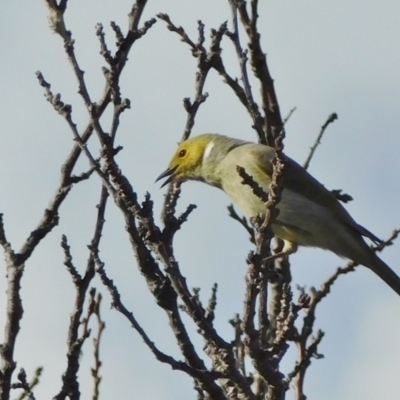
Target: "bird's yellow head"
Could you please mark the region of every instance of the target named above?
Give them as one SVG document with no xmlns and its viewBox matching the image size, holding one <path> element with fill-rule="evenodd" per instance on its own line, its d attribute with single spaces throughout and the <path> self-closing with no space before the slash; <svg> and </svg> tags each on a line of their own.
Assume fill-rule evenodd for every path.
<svg viewBox="0 0 400 400">
<path fill-rule="evenodd" d="M 205 154 L 209 153 L 212 148 L 213 140 L 215 135 L 211 134 L 204 134 L 189 139 L 181 143 L 170 161 L 168 169 L 159 176 L 156 181 L 168 177 L 163 184 L 162 187 L 173 181 L 178 181 L 182 182 L 188 180 L 204 180 L 202 169 Z"/>
</svg>

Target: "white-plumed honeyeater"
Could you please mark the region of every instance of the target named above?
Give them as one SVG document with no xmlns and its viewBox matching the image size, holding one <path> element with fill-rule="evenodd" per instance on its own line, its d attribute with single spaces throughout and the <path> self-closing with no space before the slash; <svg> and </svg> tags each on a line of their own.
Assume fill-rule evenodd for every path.
<svg viewBox="0 0 400 400">
<path fill-rule="evenodd" d="M 279 214 L 271 227 L 275 235 L 284 241 L 284 252 L 289 255 L 300 246 L 316 247 L 329 250 L 336 254 L 368 267 L 384 280 L 400 296 L 400 279 L 393 270 L 383 262 L 367 244 L 362 237 L 367 237 L 375 243 L 381 242 L 378 238 L 366 229 L 358 225 L 333 194 L 329 191 L 297 163 L 285 156 L 285 167 L 282 177 L 282 190 L 281 199 L 277 206 Z M 262 215 L 265 211 L 265 205 L 260 198 L 255 195 L 249 185 L 244 184 L 237 170 L 237 166 L 243 167 L 248 175 L 252 177 L 267 194 L 270 185 L 273 168 L 271 163 L 275 155 L 274 149 L 268 146 L 239 140 L 216 134 L 204 134 L 189 139 L 180 144 L 173 157 L 167 170 L 159 176 L 157 180 L 168 177 L 163 186 L 173 181 L 199 180 L 221 189 L 226 192 L 237 205 L 250 217 Z"/>
</svg>

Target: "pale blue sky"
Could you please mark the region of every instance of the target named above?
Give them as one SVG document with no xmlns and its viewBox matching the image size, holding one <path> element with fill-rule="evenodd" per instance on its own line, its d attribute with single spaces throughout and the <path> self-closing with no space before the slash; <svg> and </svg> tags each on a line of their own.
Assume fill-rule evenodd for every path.
<svg viewBox="0 0 400 400">
<path fill-rule="evenodd" d="M 400 227 L 400 131 L 399 112 L 400 94 L 400 4 L 397 0 L 262 1 L 260 20 L 263 47 L 267 54 L 283 116 L 296 105 L 297 109 L 287 126 L 286 153 L 302 163 L 329 113 L 337 112 L 340 119 L 330 126 L 309 170 L 329 188 L 341 188 L 356 199 L 346 207 L 357 221 L 382 238 L 388 237 L 393 229 Z M 72 104 L 74 118 L 80 129 L 87 125 L 87 114 L 77 92 L 77 83 L 64 53 L 61 39 L 49 30 L 45 2 L 14 2 L 7 0 L 0 3 L 0 116 L 3 140 L 0 150 L 0 210 L 3 214 L 8 238 L 16 250 L 36 224 L 58 184 L 60 166 L 73 145 L 72 134 L 63 120 L 46 101 L 33 73 L 40 69 L 55 92 L 61 92 L 65 101 Z M 317 326 L 327 333 L 319 349 L 327 358 L 315 362 L 306 375 L 306 393 L 309 399 L 394 400 L 399 399 L 400 319 L 400 299 L 371 272 L 361 267 L 357 272 L 340 279 L 319 309 Z M 125 147 L 118 157 L 121 167 L 141 197 L 148 190 L 154 199 L 157 216 L 161 209 L 164 191 L 153 181 L 165 168 L 182 134 L 186 116 L 182 104 L 183 97 L 193 96 L 196 61 L 185 44 L 160 21 L 135 45 L 122 78 L 122 95 L 131 99 L 132 109 L 123 114 L 116 143 Z M 36 392 L 37 399 L 52 398 L 59 389 L 66 360 L 66 330 L 73 304 L 73 285 L 63 265 L 63 255 L 59 244 L 62 233 L 68 236 L 76 264 L 82 270 L 88 257 L 86 245 L 90 243 L 99 193 L 99 179 L 95 177 L 75 188 L 61 209 L 61 223 L 42 243 L 27 264 L 22 289 L 25 313 L 17 347 L 18 367 L 24 367 L 29 375 L 38 364 L 45 367 L 42 381 Z M 227 320 L 242 309 L 246 255 L 251 248 L 244 230 L 227 216 L 228 196 L 201 183 L 186 183 L 179 208 L 184 209 L 189 202 L 199 206 L 176 238 L 176 254 L 189 285 L 202 287 L 202 300 L 207 299 L 214 281 L 220 285 L 216 326 L 228 341 L 233 336 Z M 195 396 L 190 379 L 157 362 L 125 319 L 109 307 L 109 296 L 96 279 L 96 284 L 104 294 L 103 314 L 107 324 L 102 349 L 102 398 L 186 400 Z M 164 315 L 155 305 L 137 268 L 125 232 L 121 213 L 110 203 L 101 249 L 101 255 L 111 276 L 119 286 L 125 302 L 162 350 L 180 357 Z M 77 54 L 93 99 L 99 98 L 104 86 L 95 23 L 102 22 L 106 28 L 108 43 L 115 42 L 108 22 L 114 20 L 125 30 L 131 2 L 127 0 L 70 1 L 66 21 L 75 38 Z M 199 112 L 193 133 L 214 132 L 256 141 L 249 116 L 216 73 L 211 72 L 206 88 L 210 96 Z M 159 12 L 167 12 L 176 24 L 184 26 L 193 38 L 197 34 L 197 19 L 202 19 L 208 32 L 230 18 L 229 2 L 210 0 L 149 0 L 143 19 L 149 19 Z M 301 285 L 320 285 L 343 261 L 331 254 L 316 249 L 301 249 L 292 259 L 294 282 Z M 89 367 L 93 365 L 90 342 L 83 350 L 81 376 L 83 399 L 91 395 L 92 383 Z M 384 251 L 382 258 L 400 274 L 399 243 Z M 236 56 L 228 40 L 224 40 L 224 54 L 229 71 L 238 75 Z M 5 303 L 5 280 L 0 279 L 0 305 Z M 0 311 L 0 336 L 4 326 L 4 311 Z M 286 371 L 292 366 L 292 356 L 283 365 Z M 105 130 L 109 127 L 107 114 L 103 119 Z M 88 167 L 84 158 L 79 165 L 82 170 Z M 230 271 L 229 282 L 224 277 L 226 268 Z M 198 337 L 195 344 L 201 349 L 202 341 Z"/>
</svg>

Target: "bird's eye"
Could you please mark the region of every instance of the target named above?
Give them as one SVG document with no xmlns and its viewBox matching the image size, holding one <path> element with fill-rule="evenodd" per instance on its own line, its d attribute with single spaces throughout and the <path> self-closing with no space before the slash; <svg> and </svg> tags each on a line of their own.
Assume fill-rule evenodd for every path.
<svg viewBox="0 0 400 400">
<path fill-rule="evenodd" d="M 181 151 L 180 149 L 179 156 L 181 158 L 183 158 L 186 154 L 187 153 L 186 149 L 182 149 Z"/>
</svg>

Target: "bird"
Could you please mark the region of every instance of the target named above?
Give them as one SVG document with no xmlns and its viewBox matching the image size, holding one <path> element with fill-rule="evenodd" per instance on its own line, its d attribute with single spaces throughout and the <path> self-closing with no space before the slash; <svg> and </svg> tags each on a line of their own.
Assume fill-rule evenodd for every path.
<svg viewBox="0 0 400 400">
<path fill-rule="evenodd" d="M 281 181 L 281 198 L 276 207 L 279 211 L 278 215 L 271 225 L 272 232 L 285 243 L 281 255 L 288 255 L 295 252 L 299 246 L 316 247 L 330 251 L 343 258 L 349 259 L 370 269 L 388 284 L 400 296 L 400 278 L 385 262 L 381 260 L 362 237 L 370 239 L 374 244 L 383 242 L 367 229 L 356 223 L 336 197 L 298 163 L 285 155 L 284 160 L 285 165 Z M 184 182 L 189 180 L 200 181 L 223 190 L 243 211 L 250 218 L 262 216 L 266 209 L 265 203 L 255 194 L 249 185 L 244 184 L 237 167 L 242 167 L 267 194 L 272 179 L 273 169 L 272 161 L 275 156 L 275 149 L 269 146 L 211 133 L 206 133 L 189 138 L 179 145 L 171 160 L 167 169 L 158 177 L 156 182 L 167 177 L 161 187 L 173 182 Z"/>
</svg>

